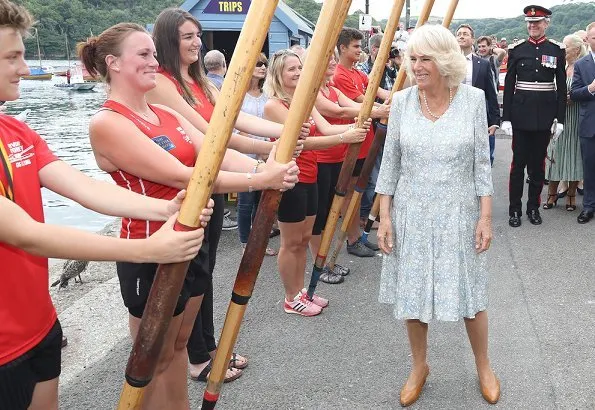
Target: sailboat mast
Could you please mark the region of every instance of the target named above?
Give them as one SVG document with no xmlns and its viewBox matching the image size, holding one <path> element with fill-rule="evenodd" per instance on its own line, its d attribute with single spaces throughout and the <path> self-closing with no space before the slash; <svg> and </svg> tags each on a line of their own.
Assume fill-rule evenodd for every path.
<svg viewBox="0 0 595 410">
<path fill-rule="evenodd" d="M 39 36 L 37 28 L 35 28 L 36 37 L 37 43 L 38 53 L 39 65 L 40 69 L 42 68 L 41 59 L 41 54 L 40 47 Z"/>
</svg>

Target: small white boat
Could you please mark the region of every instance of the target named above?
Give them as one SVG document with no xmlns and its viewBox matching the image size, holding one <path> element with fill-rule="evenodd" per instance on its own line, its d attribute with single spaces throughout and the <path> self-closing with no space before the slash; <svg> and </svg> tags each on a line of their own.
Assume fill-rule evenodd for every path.
<svg viewBox="0 0 595 410">
<path fill-rule="evenodd" d="M 66 89 L 74 91 L 88 91 L 93 90 L 96 84 L 96 82 L 92 82 L 74 83 L 71 82 L 70 84 L 64 83 L 58 83 L 53 85 L 56 87 Z"/>
<path fill-rule="evenodd" d="M 67 81 L 54 84 L 54 86 L 59 88 L 66 89 L 74 91 L 89 91 L 93 90 L 96 85 L 96 82 L 85 81 L 84 78 L 82 68 L 80 65 L 76 64 L 70 71 L 72 75 L 70 77 L 69 82 L 67 74 Z"/>
</svg>

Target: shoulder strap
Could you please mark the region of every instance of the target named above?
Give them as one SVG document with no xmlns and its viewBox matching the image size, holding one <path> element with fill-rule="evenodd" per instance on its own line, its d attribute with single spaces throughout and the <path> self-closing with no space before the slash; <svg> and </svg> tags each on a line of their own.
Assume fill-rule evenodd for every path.
<svg viewBox="0 0 595 410">
<path fill-rule="evenodd" d="M 0 195 L 4 196 L 10 200 L 14 202 L 15 201 L 14 196 L 13 173 L 11 164 L 6 150 L 1 140 L 0 141 L 0 160 L 2 163 L 2 167 L 7 179 L 8 186 L 4 186 L 4 184 L 0 179 Z"/>
</svg>

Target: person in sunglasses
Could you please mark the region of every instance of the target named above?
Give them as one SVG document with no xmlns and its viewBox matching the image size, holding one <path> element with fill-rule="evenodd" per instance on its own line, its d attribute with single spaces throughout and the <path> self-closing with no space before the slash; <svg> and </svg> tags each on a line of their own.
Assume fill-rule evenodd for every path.
<svg viewBox="0 0 595 410">
<path fill-rule="evenodd" d="M 268 95 L 263 90 L 263 86 L 266 78 L 268 65 L 268 60 L 265 54 L 261 53 L 256 63 L 253 71 L 249 89 L 242 104 L 241 111 L 262 119 L 264 112 L 264 107 L 268 99 Z M 242 192 L 238 193 L 238 199 L 237 214 L 239 239 L 243 249 L 246 246 L 251 229 L 251 226 L 256 214 L 260 198 L 261 191 L 254 191 L 252 192 Z M 266 255 L 273 256 L 277 254 L 277 250 L 267 247 L 265 253 Z M 249 134 L 244 134 L 252 138 L 258 140 L 263 140 L 268 141 L 268 138 Z M 253 158 L 260 159 L 266 159 L 266 157 L 255 154 L 250 154 Z"/>
</svg>

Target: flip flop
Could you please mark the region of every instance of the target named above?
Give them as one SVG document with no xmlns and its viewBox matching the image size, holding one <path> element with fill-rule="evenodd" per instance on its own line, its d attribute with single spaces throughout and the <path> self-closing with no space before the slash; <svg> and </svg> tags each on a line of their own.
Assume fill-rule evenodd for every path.
<svg viewBox="0 0 595 410">
<path fill-rule="evenodd" d="M 265 255 L 270 256 L 276 256 L 278 253 L 279 252 L 274 249 L 267 247 L 265 251 Z"/>
<path fill-rule="evenodd" d="M 238 358 L 238 354 L 234 352 L 231 357 L 230 362 L 230 367 L 233 367 L 239 369 L 245 369 L 248 365 L 248 359 L 244 357 L 244 363 L 242 364 L 240 363 Z"/>
<path fill-rule="evenodd" d="M 211 360 L 201 372 L 198 376 L 194 376 L 190 375 L 190 379 L 194 381 L 203 382 L 207 382 L 209 374 L 212 369 L 212 361 Z M 238 371 L 230 377 L 225 377 L 224 384 L 235 380 L 239 378 L 243 373 L 241 369 L 236 368 Z M 227 370 L 231 370 L 229 367 L 226 371 L 227 374 Z"/>
</svg>

